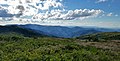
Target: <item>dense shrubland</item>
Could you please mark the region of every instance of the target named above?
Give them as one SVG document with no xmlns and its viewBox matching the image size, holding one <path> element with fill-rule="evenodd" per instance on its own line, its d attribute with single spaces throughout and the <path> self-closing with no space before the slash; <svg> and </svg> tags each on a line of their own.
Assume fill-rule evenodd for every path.
<svg viewBox="0 0 120 61">
<path fill-rule="evenodd" d="M 76 38 L 79 39 L 88 41 L 92 41 L 97 42 L 95 41 L 99 42 L 104 41 L 116 40 L 120 40 L 120 32 L 105 32 L 101 33 L 92 34 L 84 35 Z"/>
<path fill-rule="evenodd" d="M 94 46 L 84 46 L 80 43 L 83 43 L 75 40 L 77 39 L 66 39 L 60 38 L 44 37 L 25 37 L 22 35 L 21 35 L 14 33 L 11 33 L 7 34 L 0 34 L 0 61 L 119 61 L 120 59 L 120 53 L 119 51 L 115 51 L 108 49 L 107 49 L 98 48 Z"/>
</svg>

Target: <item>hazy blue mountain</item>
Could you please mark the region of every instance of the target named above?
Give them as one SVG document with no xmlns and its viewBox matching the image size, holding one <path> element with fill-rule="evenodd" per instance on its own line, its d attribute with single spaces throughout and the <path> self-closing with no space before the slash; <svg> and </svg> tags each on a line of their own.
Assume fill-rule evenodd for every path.
<svg viewBox="0 0 120 61">
<path fill-rule="evenodd" d="M 9 33 L 13 32 L 27 36 L 44 36 L 45 35 L 57 37 L 69 38 L 76 37 L 83 35 L 96 33 L 103 32 L 120 32 L 120 29 L 112 29 L 104 28 L 90 27 L 74 27 L 60 26 L 48 26 L 38 25 L 32 24 L 29 24 L 25 25 L 12 25 L 0 26 L 0 34 L 3 33 Z"/>
<path fill-rule="evenodd" d="M 22 35 L 28 37 L 43 36 L 47 36 L 42 34 L 41 34 L 34 31 L 23 28 L 20 27 L 16 25 L 8 25 L 6 26 L 0 26 L 0 34 L 15 34 Z M 39 32 L 40 32 L 40 31 L 39 30 Z"/>
<path fill-rule="evenodd" d="M 62 37 L 66 38 L 77 37 L 82 35 L 95 33 L 102 32 L 120 32 L 120 29 L 114 29 L 104 28 L 90 27 L 74 27 L 60 26 L 46 26 L 31 24 L 26 24 L 28 25 L 24 25 L 20 26 L 20 27 L 35 31 L 41 34 L 47 35 L 50 36 Z"/>
</svg>

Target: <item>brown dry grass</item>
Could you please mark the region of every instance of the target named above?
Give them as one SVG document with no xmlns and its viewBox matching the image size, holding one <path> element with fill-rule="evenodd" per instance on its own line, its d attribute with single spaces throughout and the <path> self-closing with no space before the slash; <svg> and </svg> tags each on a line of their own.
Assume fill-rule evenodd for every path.
<svg viewBox="0 0 120 61">
<path fill-rule="evenodd" d="M 97 48 L 106 49 L 108 49 L 112 51 L 120 52 L 120 40 L 115 40 L 104 42 L 88 42 L 77 40 L 76 41 L 77 43 L 83 46 L 93 46 Z"/>
</svg>

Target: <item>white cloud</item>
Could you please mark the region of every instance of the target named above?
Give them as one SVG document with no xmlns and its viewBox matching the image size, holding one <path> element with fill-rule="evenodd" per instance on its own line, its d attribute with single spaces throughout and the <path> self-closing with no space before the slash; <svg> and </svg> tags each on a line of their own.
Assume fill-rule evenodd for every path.
<svg viewBox="0 0 120 61">
<path fill-rule="evenodd" d="M 108 13 L 107 16 L 112 16 L 114 14 L 112 13 Z"/>
<path fill-rule="evenodd" d="M 1 5 L 0 8 L 0 9 L 4 9 L 2 10 L 0 10 L 0 14 L 1 13 L 3 14 L 4 12 L 4 15 L 0 15 L 0 17 L 11 17 L 13 19 L 15 17 L 19 18 L 18 19 L 22 18 L 26 19 L 24 18 L 28 19 L 26 18 L 32 19 L 51 20 L 75 20 L 80 19 L 78 20 L 89 18 L 96 17 L 102 13 L 104 12 L 102 10 L 98 10 L 92 9 L 93 10 L 87 9 L 80 9 L 70 10 L 66 10 L 62 7 L 64 7 L 62 3 L 60 3 L 64 0 L 0 0 L 0 4 L 2 4 L 6 5 L 8 6 L 3 6 Z"/>
<path fill-rule="evenodd" d="M 116 14 L 115 16 L 117 17 L 119 15 Z"/>
<path fill-rule="evenodd" d="M 109 0 L 97 0 L 96 3 L 100 3 L 108 1 Z"/>
<path fill-rule="evenodd" d="M 5 7 L 6 9 L 4 10 L 8 11 L 9 14 L 22 14 L 23 16 L 28 15 L 34 15 L 40 12 L 37 11 L 42 10 L 50 10 L 52 8 L 60 8 L 58 7 L 62 8 L 63 7 L 62 3 L 59 2 L 61 1 L 55 0 L 0 0 L 0 4 L 9 5 Z M 3 5 L 2 7 L 4 7 Z"/>
<path fill-rule="evenodd" d="M 106 16 L 110 17 L 113 16 L 117 17 L 118 15 L 119 14 L 115 14 L 111 12 L 111 13 L 106 14 Z"/>
<path fill-rule="evenodd" d="M 84 10 L 80 9 L 79 10 L 77 9 L 75 10 L 70 10 L 66 11 L 62 10 L 51 10 L 50 13 L 46 12 L 47 13 L 41 13 L 37 15 L 36 15 L 32 18 L 37 19 L 50 19 L 54 20 L 52 19 L 57 20 L 69 20 L 82 19 L 93 17 L 95 17 L 104 12 L 101 10 L 97 10 L 91 9 L 93 10 L 86 9 L 82 9 Z"/>
</svg>

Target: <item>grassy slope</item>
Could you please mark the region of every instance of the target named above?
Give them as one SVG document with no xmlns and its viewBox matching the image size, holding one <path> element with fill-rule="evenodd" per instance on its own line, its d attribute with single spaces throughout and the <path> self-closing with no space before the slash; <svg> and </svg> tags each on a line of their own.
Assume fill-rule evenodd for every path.
<svg viewBox="0 0 120 61">
<path fill-rule="evenodd" d="M 9 34 L 9 33 L 5 35 L 5 37 L 2 36 L 5 34 L 1 35 L 0 36 L 0 61 L 28 61 L 26 60 L 31 61 L 29 60 L 38 61 L 47 61 L 45 60 L 51 61 L 49 60 L 54 61 L 84 61 L 82 60 L 87 61 L 119 61 L 120 59 L 120 43 L 118 42 L 112 44 L 117 46 L 116 49 L 111 49 L 114 47 L 111 47 L 110 42 L 82 42 L 78 39 L 69 39 L 55 38 L 45 37 L 41 37 L 35 38 L 25 37 L 21 35 L 16 34 L 16 33 L 14 34 Z M 109 48 L 102 48 L 107 46 L 102 44 L 104 44 L 106 43 L 108 47 L 109 45 Z M 100 46 L 102 45 L 102 47 L 97 47 Z M 12 35 L 12 37 L 10 36 Z"/>
<path fill-rule="evenodd" d="M 102 32 L 104 33 L 99 33 L 93 34 L 85 35 L 78 37 L 77 38 L 77 39 L 81 39 L 86 40 L 84 39 L 91 41 L 96 41 L 109 40 L 120 40 L 120 32 Z"/>
</svg>

